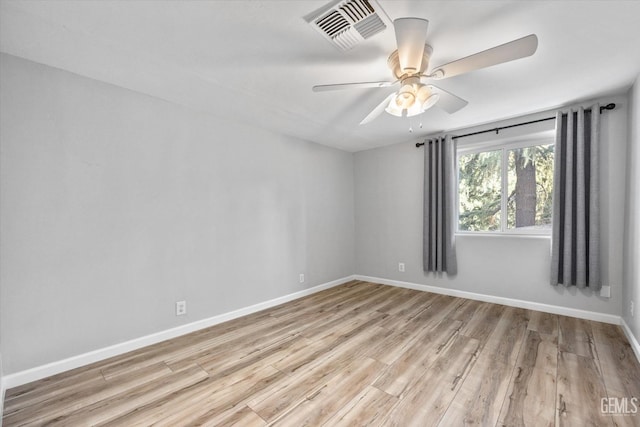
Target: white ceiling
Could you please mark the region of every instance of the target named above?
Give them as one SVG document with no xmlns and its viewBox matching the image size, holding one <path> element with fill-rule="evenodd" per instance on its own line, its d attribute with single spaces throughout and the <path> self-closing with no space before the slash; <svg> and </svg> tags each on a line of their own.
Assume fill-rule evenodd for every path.
<svg viewBox="0 0 640 427">
<path fill-rule="evenodd" d="M 301 18 L 329 1 L 81 1 L 28 1 L 0 0 L 0 51 L 12 54 L 221 116 L 348 151 L 356 151 L 415 139 L 417 135 L 450 130 L 551 108 L 626 90 L 640 72 L 640 1 L 378 1 L 391 19 L 407 16 L 429 19 L 428 43 L 435 49 L 430 63 L 436 66 L 535 32 L 540 40 L 538 50 L 532 57 L 440 81 L 438 85 L 469 101 L 469 105 L 452 116 L 435 107 L 413 120 L 414 134 L 408 134 L 409 120 L 384 114 L 370 125 L 357 125 L 393 88 L 314 93 L 310 89 L 315 84 L 385 80 L 391 78 L 385 59 L 395 48 L 394 29 L 388 29 L 346 53 L 332 46 Z"/>
</svg>

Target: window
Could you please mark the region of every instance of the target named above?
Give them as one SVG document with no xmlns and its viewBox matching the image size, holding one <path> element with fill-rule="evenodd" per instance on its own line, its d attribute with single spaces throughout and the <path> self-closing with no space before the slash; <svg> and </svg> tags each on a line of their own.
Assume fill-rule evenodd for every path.
<svg viewBox="0 0 640 427">
<path fill-rule="evenodd" d="M 459 232 L 537 233 L 542 234 L 549 234 L 551 229 L 554 147 L 552 139 L 485 145 L 480 148 L 462 148 L 458 150 L 458 212 L 459 216 L 458 227 Z"/>
</svg>

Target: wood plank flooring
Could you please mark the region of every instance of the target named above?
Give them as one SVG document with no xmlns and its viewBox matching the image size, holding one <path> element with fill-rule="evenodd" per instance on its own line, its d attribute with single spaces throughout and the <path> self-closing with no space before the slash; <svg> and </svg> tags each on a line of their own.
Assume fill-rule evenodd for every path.
<svg viewBox="0 0 640 427">
<path fill-rule="evenodd" d="M 640 414 L 614 415 L 601 412 L 601 398 L 640 398 L 640 366 L 621 329 L 617 326 L 469 300 L 363 282 L 354 281 L 314 295 L 81 368 L 8 390 L 4 405 L 3 425 L 126 426 L 150 425 L 329 426 L 377 425 L 390 426 L 640 426 Z"/>
</svg>

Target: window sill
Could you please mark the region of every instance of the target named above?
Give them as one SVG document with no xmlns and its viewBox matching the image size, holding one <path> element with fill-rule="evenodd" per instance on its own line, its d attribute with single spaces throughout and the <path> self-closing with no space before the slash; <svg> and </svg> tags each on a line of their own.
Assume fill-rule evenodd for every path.
<svg viewBox="0 0 640 427">
<path fill-rule="evenodd" d="M 538 238 L 551 239 L 551 233 L 528 233 L 506 232 L 462 232 L 458 231 L 454 233 L 456 237 L 469 237 L 467 236 L 476 237 L 506 237 L 529 238 Z"/>
</svg>

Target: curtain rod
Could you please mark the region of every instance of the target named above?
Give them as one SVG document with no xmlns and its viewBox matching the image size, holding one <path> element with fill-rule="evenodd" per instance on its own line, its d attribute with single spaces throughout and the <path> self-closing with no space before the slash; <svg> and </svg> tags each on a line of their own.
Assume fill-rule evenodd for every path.
<svg viewBox="0 0 640 427">
<path fill-rule="evenodd" d="M 556 119 L 556 117 L 550 117 L 531 121 L 510 125 L 506 126 L 498 127 L 491 129 L 480 131 L 459 135 L 453 136 L 452 139 L 456 139 L 466 137 L 492 132 L 499 133 L 500 130 L 512 128 L 535 123 L 547 121 Z M 616 103 L 610 103 L 606 105 L 599 107 L 601 113 L 605 110 L 611 110 L 615 109 Z M 415 144 L 417 149 L 418 148 L 426 144 L 424 142 L 420 142 Z"/>
</svg>

